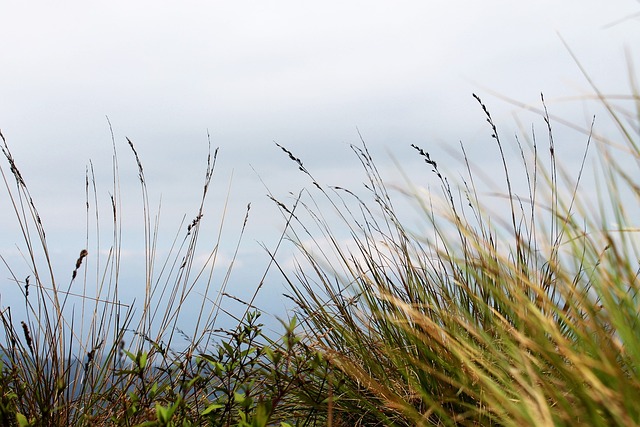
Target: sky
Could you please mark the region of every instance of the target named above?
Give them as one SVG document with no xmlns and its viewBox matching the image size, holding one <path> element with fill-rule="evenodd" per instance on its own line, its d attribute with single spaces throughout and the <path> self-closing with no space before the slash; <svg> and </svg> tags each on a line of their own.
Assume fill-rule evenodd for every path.
<svg viewBox="0 0 640 427">
<path fill-rule="evenodd" d="M 85 172 L 90 161 L 94 168 L 101 207 L 107 214 L 112 180 L 112 129 L 118 155 L 124 211 L 123 222 L 127 261 L 122 274 L 133 282 L 139 273 L 141 208 L 136 166 L 125 139 L 131 138 L 144 166 L 151 204 L 155 211 L 161 199 L 161 244 L 167 245 L 185 215 L 188 223 L 196 214 L 205 171 L 208 145 L 220 148 L 210 201 L 205 211 L 208 227 L 203 238 L 211 248 L 229 190 L 221 260 L 230 259 L 248 203 L 253 207 L 233 275 L 232 293 L 242 294 L 256 285 L 269 262 L 262 246 L 274 247 L 282 229 L 282 220 L 266 193 L 285 199 L 309 184 L 275 142 L 292 151 L 320 180 L 333 185 L 358 185 L 364 177 L 348 145 L 360 143 L 360 133 L 392 182 L 399 166 L 411 170 L 424 164 L 410 147 L 413 143 L 442 156 L 464 140 L 476 162 L 490 170 L 496 159 L 479 141 L 487 142 L 489 132 L 482 112 L 471 93 L 477 93 L 490 109 L 497 124 L 508 134 L 516 131 L 515 114 L 527 124 L 537 119 L 496 94 L 539 108 L 542 92 L 552 113 L 585 126 L 596 108 L 584 97 L 593 93 L 572 57 L 572 53 L 605 93 L 629 93 L 628 57 L 639 62 L 638 1 L 552 0 L 525 1 L 487 0 L 324 1 L 320 2 L 116 1 L 105 2 L 67 1 L 1 2 L 0 7 L 0 127 L 44 220 L 59 275 L 67 274 L 86 241 Z M 0 198 L 1 252 L 22 278 L 28 273 L 15 248 L 20 239 L 5 191 Z M 273 315 L 283 316 L 282 279 L 272 275 L 259 305 Z M 16 287 L 5 270 L 0 276 L 1 305 L 11 305 Z"/>
</svg>

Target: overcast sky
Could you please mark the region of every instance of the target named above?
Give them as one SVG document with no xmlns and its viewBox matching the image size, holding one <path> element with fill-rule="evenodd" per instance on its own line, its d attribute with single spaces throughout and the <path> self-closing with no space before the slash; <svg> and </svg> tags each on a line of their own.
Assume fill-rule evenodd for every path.
<svg viewBox="0 0 640 427">
<path fill-rule="evenodd" d="M 140 216 L 137 173 L 124 139 L 128 136 L 135 144 L 145 166 L 152 203 L 163 200 L 162 214 L 170 235 L 182 215 L 194 216 L 204 171 L 208 132 L 214 147 L 221 147 L 213 203 L 209 208 L 213 224 L 233 173 L 229 218 L 230 242 L 249 202 L 254 206 L 239 268 L 240 277 L 258 277 L 267 260 L 252 261 L 261 250 L 258 243 L 274 244 L 280 222 L 268 199 L 260 177 L 278 197 L 299 190 L 305 183 L 273 141 L 291 149 L 311 170 L 337 185 L 357 184 L 362 177 L 347 144 L 358 143 L 358 129 L 382 164 L 391 165 L 391 155 L 405 164 L 420 163 L 408 145 L 417 144 L 431 150 L 488 137 L 486 122 L 471 94 L 477 92 L 490 107 L 500 127 L 515 129 L 512 113 L 518 109 L 490 94 L 494 91 L 527 104 L 539 106 L 539 95 L 543 91 L 552 112 L 579 121 L 590 115 L 584 101 L 560 101 L 591 93 L 561 37 L 605 93 L 630 93 L 624 49 L 628 48 L 638 64 L 640 33 L 637 16 L 640 4 L 631 0 L 542 0 L 532 1 L 489 0 L 369 1 L 233 1 L 2 2 L 0 6 L 0 127 L 33 194 L 55 245 L 53 252 L 71 266 L 84 241 L 84 173 L 89 160 L 95 165 L 102 204 L 108 206 L 112 141 L 106 116 L 110 118 L 120 156 L 123 193 L 131 195 L 131 216 Z M 8 200 L 2 196 L 2 251 L 13 257 L 16 224 L 8 214 Z M 2 285 L 2 305 L 7 304 L 7 280 Z M 479 149 L 478 162 L 488 161 Z M 141 248 L 132 243 L 132 253 Z"/>
</svg>

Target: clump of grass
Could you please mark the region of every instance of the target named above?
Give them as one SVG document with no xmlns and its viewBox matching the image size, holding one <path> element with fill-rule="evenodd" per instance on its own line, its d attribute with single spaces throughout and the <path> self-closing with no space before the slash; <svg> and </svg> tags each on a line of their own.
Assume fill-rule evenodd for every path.
<svg viewBox="0 0 640 427">
<path fill-rule="evenodd" d="M 623 114 L 597 93 L 619 128 L 624 147 L 615 155 L 612 141 L 598 137 L 595 149 L 601 174 L 597 193 L 581 186 L 587 155 L 594 138 L 593 128 L 587 129 L 579 172 L 571 179 L 558 162 L 550 115 L 542 98 L 543 119 L 548 137 L 543 150 L 534 134 L 523 143 L 516 139 L 519 160 L 508 159 L 502 138 L 488 108 L 476 95 L 503 167 L 506 208 L 496 213 L 480 194 L 474 168 L 462 146 L 462 156 L 466 177 L 456 186 L 424 148 L 413 146 L 440 186 L 440 195 L 416 187 L 409 181 L 403 192 L 417 206 L 426 226 L 413 232 L 399 213 L 365 144 L 352 147 L 366 174 L 366 196 L 360 190 L 322 186 L 293 153 L 281 147 L 311 180 L 316 193 L 304 190 L 291 204 L 276 200 L 289 226 L 289 236 L 301 258 L 293 275 L 280 266 L 288 281 L 301 325 L 300 336 L 306 348 L 320 353 L 326 363 L 319 366 L 319 376 L 330 379 L 331 399 L 316 403 L 338 425 L 639 425 L 640 415 L 636 401 L 640 391 L 640 369 L 637 222 L 627 201 L 637 204 L 640 188 L 637 171 L 620 168 L 617 156 L 631 157 L 639 165 L 638 116 Z M 514 185 L 515 171 L 523 171 L 524 193 Z M 640 97 L 636 92 L 628 98 L 638 104 Z M 346 229 L 348 239 L 340 239 Z"/>
<path fill-rule="evenodd" d="M 140 307 L 122 302 L 123 237 L 118 155 L 113 140 L 113 179 L 110 201 L 111 240 L 109 249 L 104 250 L 100 234 L 103 226 L 98 207 L 99 197 L 92 164 L 86 175 L 86 244 L 75 260 L 69 260 L 71 274 L 67 284 L 55 273 L 43 222 L 28 188 L 4 138 L 0 133 L 10 174 L 0 167 L 6 190 L 23 237 L 25 266 L 15 266 L 2 259 L 16 289 L 22 291 L 23 311 L 7 305 L 0 310 L 4 339 L 0 344 L 0 424 L 4 426 L 189 425 L 225 426 L 230 425 L 263 426 L 277 418 L 284 420 L 308 412 L 290 392 L 309 365 L 294 336 L 292 327 L 287 328 L 280 339 L 264 336 L 259 314 L 250 303 L 238 300 L 247 307 L 234 327 L 220 328 L 219 322 L 233 261 L 219 283 L 213 281 L 213 270 L 219 268 L 217 260 L 221 241 L 218 235 L 203 266 L 195 262 L 205 205 L 217 158 L 217 149 L 207 160 L 201 200 L 193 220 L 181 225 L 166 256 L 161 258 L 158 249 L 159 227 L 150 207 L 146 179 L 140 156 L 132 141 L 126 140 L 136 162 L 142 198 L 142 223 L 144 231 L 144 296 Z M 194 330 L 184 332 L 180 320 L 185 314 Z M 248 207 L 236 248 L 240 245 L 249 212 Z M 95 236 L 88 233 L 95 227 Z"/>
</svg>

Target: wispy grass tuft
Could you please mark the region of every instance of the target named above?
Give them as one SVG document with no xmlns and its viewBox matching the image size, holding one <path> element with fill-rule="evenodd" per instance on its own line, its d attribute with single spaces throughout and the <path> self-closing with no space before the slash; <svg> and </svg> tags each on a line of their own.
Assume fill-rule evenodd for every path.
<svg viewBox="0 0 640 427">
<path fill-rule="evenodd" d="M 264 426 L 278 416 L 282 421 L 309 412 L 290 391 L 301 382 L 300 375 L 309 369 L 307 361 L 313 357 L 300 350 L 291 326 L 287 325 L 281 338 L 264 336 L 259 312 L 248 302 L 233 298 L 247 307 L 235 326 L 221 326 L 219 317 L 229 296 L 226 289 L 249 215 L 247 208 L 230 265 L 220 266 L 221 237 L 226 215 L 226 200 L 218 232 L 203 263 L 195 262 L 201 251 L 200 230 L 205 217 L 205 205 L 213 177 L 218 150 L 207 157 L 201 200 L 192 221 L 181 224 L 168 250 L 159 251 L 159 212 L 154 214 L 149 202 L 148 189 L 140 154 L 130 139 L 126 140 L 136 162 L 141 190 L 144 249 L 144 294 L 141 304 L 122 302 L 124 281 L 122 216 L 118 154 L 113 140 L 113 181 L 110 193 L 111 233 L 109 246 L 105 250 L 99 196 L 92 162 L 86 173 L 86 245 L 75 259 L 69 259 L 69 282 L 55 274 L 43 223 L 29 190 L 2 134 L 3 152 L 9 166 L 9 173 L 0 167 L 7 194 L 23 238 L 25 265 L 13 265 L 1 257 L 15 290 L 22 293 L 24 310 L 2 307 L 0 311 L 4 339 L 0 344 L 0 426 L 100 426 L 239 425 Z M 226 268 L 219 280 L 213 272 Z M 185 323 L 194 329 L 183 331 Z"/>
</svg>

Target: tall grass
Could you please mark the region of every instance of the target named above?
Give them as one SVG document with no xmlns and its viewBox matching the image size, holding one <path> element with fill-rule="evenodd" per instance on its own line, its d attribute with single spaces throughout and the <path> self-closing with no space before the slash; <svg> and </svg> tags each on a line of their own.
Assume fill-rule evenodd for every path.
<svg viewBox="0 0 640 427">
<path fill-rule="evenodd" d="M 257 311 L 244 301 L 245 310 L 236 320 L 237 326 L 221 327 L 220 315 L 225 312 L 226 289 L 246 224 L 248 207 L 230 266 L 218 265 L 225 212 L 214 242 L 206 242 L 210 248 L 204 263 L 198 263 L 195 257 L 201 255 L 200 229 L 217 158 L 217 150 L 207 158 L 201 199 L 192 220 L 181 224 L 169 248 L 158 248 L 159 238 L 158 215 L 150 207 L 146 178 L 140 157 L 133 143 L 127 139 L 127 146 L 136 162 L 142 202 L 142 224 L 144 244 L 144 264 L 140 286 L 144 290 L 141 302 L 124 303 L 121 296 L 125 286 L 132 286 L 122 277 L 123 263 L 123 209 L 121 200 L 118 155 L 113 139 L 113 179 L 109 202 L 111 233 L 106 240 L 101 235 L 105 226 L 99 205 L 100 199 L 91 163 L 86 175 L 86 243 L 76 259 L 69 260 L 69 276 L 56 274 L 42 217 L 4 137 L 0 134 L 8 169 L 0 168 L 9 200 L 22 236 L 24 265 L 13 265 L 2 257 L 14 293 L 19 292 L 23 303 L 24 309 L 8 306 L 0 311 L 4 338 L 0 345 L 0 426 L 189 425 L 265 425 L 286 407 L 282 420 L 298 413 L 298 402 L 290 398 L 290 391 L 308 365 L 293 336 L 293 327 L 285 325 L 281 339 L 264 336 Z M 223 269 L 222 279 L 214 281 L 213 270 Z"/>
<path fill-rule="evenodd" d="M 287 281 L 295 308 L 277 336 L 265 335 L 254 302 L 265 283 L 266 271 L 232 327 L 222 329 L 219 321 L 229 297 L 225 290 L 233 267 L 219 265 L 225 211 L 204 263 L 197 263 L 202 225 L 218 152 L 207 157 L 201 200 L 190 220 L 182 223 L 165 255 L 161 255 L 158 219 L 151 206 L 141 157 L 130 139 L 125 142 L 136 164 L 142 199 L 141 223 L 144 248 L 143 297 L 139 305 L 123 302 L 123 212 L 116 142 L 113 149 L 109 239 L 101 236 L 104 222 L 92 164 L 86 173 L 86 243 L 69 262 L 70 277 L 62 278 L 56 270 L 41 215 L 4 137 L 0 134 L 7 167 L 0 167 L 8 199 L 22 237 L 23 266 L 1 258 L 22 306 L 0 307 L 4 341 L 0 341 L 0 426 L 118 425 L 131 426 L 207 425 L 212 426 L 304 426 L 607 425 L 640 425 L 640 372 L 638 242 L 640 96 L 634 86 L 628 100 L 635 104 L 636 112 L 620 109 L 594 87 L 597 96 L 619 131 L 619 137 L 606 139 L 597 133 L 597 123 L 583 130 L 582 149 L 570 159 L 562 159 L 554 133 L 554 120 L 542 98 L 539 110 L 545 138 L 525 132 L 514 140 L 514 159 L 488 107 L 474 94 L 497 156 L 503 187 L 498 198 L 484 194 L 482 166 L 473 163 L 461 145 L 461 179 L 453 179 L 424 147 L 408 146 L 423 163 L 431 185 L 418 186 L 412 177 L 393 194 L 364 142 L 352 148 L 366 176 L 363 188 L 324 186 L 292 151 L 279 146 L 312 185 L 289 201 L 270 196 L 286 221 L 278 244 L 265 255 Z M 293 242 L 297 268 L 292 272 L 283 257 L 285 242 Z M 234 261 L 250 214 L 248 207 L 235 243 Z M 577 159 L 578 167 L 572 175 L 562 165 Z M 182 326 L 187 306 L 191 321 L 189 331 Z M 214 281 L 214 269 L 225 269 L 222 280 Z M 407 212 L 407 200 L 417 214 L 417 221 Z M 597 170 L 590 170 L 589 155 L 596 160 Z"/>
<path fill-rule="evenodd" d="M 365 195 L 357 188 L 323 186 L 293 153 L 281 147 L 314 185 L 292 201 L 276 201 L 288 222 L 290 238 L 299 253 L 295 274 L 280 266 L 288 281 L 301 325 L 300 335 L 308 349 L 319 352 L 326 362 L 319 373 L 331 379 L 331 398 L 323 404 L 334 425 L 500 425 L 511 426 L 534 425 L 640 425 L 640 339 L 637 219 L 640 184 L 638 171 L 619 166 L 616 159 L 635 160 L 624 164 L 640 165 L 639 145 L 640 107 L 635 116 L 615 107 L 600 92 L 596 93 L 620 131 L 618 140 L 603 139 L 587 128 L 578 154 L 579 168 L 573 176 L 561 167 L 563 159 L 558 159 L 551 118 L 541 98 L 541 117 L 547 136 L 543 145 L 535 135 L 514 140 L 519 156 L 508 159 L 505 144 L 487 107 L 475 94 L 501 164 L 505 188 L 498 208 L 478 190 L 477 165 L 473 165 L 462 146 L 461 155 L 465 172 L 460 182 L 452 181 L 425 149 L 412 146 L 438 184 L 438 193 L 415 186 L 410 179 L 401 191 L 416 207 L 425 226 L 411 230 L 406 214 L 398 209 L 365 144 L 352 147 L 366 174 Z M 593 150 L 600 170 L 597 189 L 581 183 L 591 171 L 585 161 Z M 628 100 L 640 106 L 640 97 L 635 90 Z M 514 181 L 525 182 L 524 191 Z"/>
</svg>

